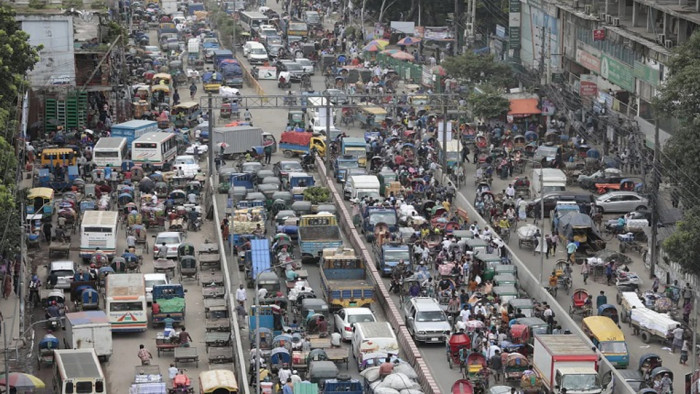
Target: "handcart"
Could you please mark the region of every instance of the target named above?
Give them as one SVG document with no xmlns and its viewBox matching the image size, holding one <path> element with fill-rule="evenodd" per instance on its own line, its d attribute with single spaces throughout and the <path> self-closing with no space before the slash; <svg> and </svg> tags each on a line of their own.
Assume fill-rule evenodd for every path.
<svg viewBox="0 0 700 394">
<path fill-rule="evenodd" d="M 160 371 L 160 367 L 157 365 L 142 365 L 135 368 L 134 380 L 129 391 L 131 393 L 139 394 L 144 393 L 166 393 L 166 384 Z"/>
<path fill-rule="evenodd" d="M 222 346 L 220 347 L 212 347 L 208 348 L 207 353 L 207 357 L 210 364 L 214 364 L 233 363 L 233 349 L 229 346 Z"/>
<path fill-rule="evenodd" d="M 165 273 L 169 278 L 173 278 L 175 275 L 175 270 L 177 265 L 176 261 L 170 259 L 161 258 L 154 260 L 153 264 L 154 272 L 157 273 Z"/>
<path fill-rule="evenodd" d="M 525 224 L 517 228 L 518 240 L 518 247 L 521 249 L 525 248 L 534 250 L 537 246 L 539 241 L 537 238 L 539 228 L 532 224 Z"/>
<path fill-rule="evenodd" d="M 210 332 L 205 332 L 205 345 L 208 352 L 210 347 L 222 347 L 229 346 L 231 342 L 231 335 L 230 331 L 226 332 L 218 332 L 214 331 Z"/>
<path fill-rule="evenodd" d="M 198 369 L 199 358 L 196 347 L 178 347 L 174 349 L 174 362 L 176 367 L 183 363 L 195 363 L 195 365 Z"/>
<path fill-rule="evenodd" d="M 159 358 L 162 352 L 169 352 L 173 351 L 180 346 L 179 339 L 174 333 L 168 336 L 165 335 L 164 332 L 158 332 L 156 338 L 156 344 L 157 354 Z"/>
</svg>

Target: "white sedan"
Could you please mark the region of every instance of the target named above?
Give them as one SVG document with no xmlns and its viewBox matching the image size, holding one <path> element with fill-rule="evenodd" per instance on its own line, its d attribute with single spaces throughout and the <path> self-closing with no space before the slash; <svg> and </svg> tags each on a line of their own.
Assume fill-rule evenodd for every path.
<svg viewBox="0 0 700 394">
<path fill-rule="evenodd" d="M 375 322 L 376 319 L 372 311 L 368 308 L 344 308 L 334 314 L 336 332 L 337 331 L 341 334 L 341 338 L 346 341 L 351 341 L 353 334 L 353 327 L 355 323 L 368 322 Z"/>
<path fill-rule="evenodd" d="M 194 155 L 195 151 L 194 153 L 195 146 L 197 146 L 197 151 L 200 156 L 208 153 L 208 145 L 204 144 L 197 143 L 193 143 L 187 147 L 185 153 L 188 155 Z"/>
<path fill-rule="evenodd" d="M 311 60 L 304 58 L 298 58 L 294 60 L 297 64 L 301 65 L 304 72 L 310 74 L 310 75 L 314 75 L 314 64 Z"/>
</svg>

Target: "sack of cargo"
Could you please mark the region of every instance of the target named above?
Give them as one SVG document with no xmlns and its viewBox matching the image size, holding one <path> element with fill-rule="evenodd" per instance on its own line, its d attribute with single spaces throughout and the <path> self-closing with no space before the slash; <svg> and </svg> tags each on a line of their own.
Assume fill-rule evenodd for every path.
<svg viewBox="0 0 700 394">
<path fill-rule="evenodd" d="M 419 379 L 417 374 L 411 365 L 407 363 L 400 363 L 394 367 L 393 372 L 398 373 L 402 373 L 404 374 L 411 379 L 415 380 Z"/>
<path fill-rule="evenodd" d="M 360 375 L 364 377 L 367 381 L 372 382 L 377 381 L 379 378 L 379 366 L 374 366 L 376 367 L 371 367 L 366 369 L 361 372 L 360 371 Z"/>
</svg>

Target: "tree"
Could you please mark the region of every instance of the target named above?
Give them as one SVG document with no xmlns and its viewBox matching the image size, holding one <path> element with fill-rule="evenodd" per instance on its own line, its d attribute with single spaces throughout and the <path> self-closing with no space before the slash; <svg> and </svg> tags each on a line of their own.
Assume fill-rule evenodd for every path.
<svg viewBox="0 0 700 394">
<path fill-rule="evenodd" d="M 448 74 L 460 80 L 469 82 L 473 85 L 477 85 L 487 82 L 497 88 L 505 87 L 511 84 L 513 80 L 513 75 L 509 65 L 495 61 L 493 55 L 487 54 L 476 54 L 471 51 L 468 51 L 461 55 L 446 58 L 442 64 Z"/>
<path fill-rule="evenodd" d="M 696 132 L 700 122 L 700 89 L 700 63 L 696 60 L 700 58 L 700 34 L 696 33 L 684 44 L 674 49 L 673 54 L 668 63 L 669 75 L 668 80 L 659 88 L 659 95 L 654 103 L 655 117 L 660 118 L 677 118 L 681 124 L 674 132 L 663 148 L 664 154 L 662 155 L 664 174 L 668 176 L 673 184 L 681 184 L 683 192 L 678 195 L 684 207 L 690 207 L 698 204 L 697 198 L 700 194 L 700 185 L 695 180 L 690 178 L 700 171 L 700 135 Z"/>
<path fill-rule="evenodd" d="M 0 76 L 0 107 L 6 108 L 14 102 L 19 87 L 22 83 L 24 74 L 31 70 L 39 59 L 37 50 L 41 50 L 41 48 L 34 48 L 28 43 L 29 35 L 22 30 L 20 24 L 16 22 L 14 9 L 4 4 L 0 7 Z"/>
<path fill-rule="evenodd" d="M 479 86 L 480 92 L 473 91 L 468 99 L 474 116 L 481 117 L 485 119 L 501 118 L 509 109 L 509 100 L 502 95 L 498 90 L 489 84 Z"/>
<path fill-rule="evenodd" d="M 700 206 L 694 206 L 685 212 L 683 220 L 677 223 L 675 232 L 663 242 L 663 247 L 670 260 L 681 265 L 684 272 L 696 275 L 700 275 Z"/>
</svg>

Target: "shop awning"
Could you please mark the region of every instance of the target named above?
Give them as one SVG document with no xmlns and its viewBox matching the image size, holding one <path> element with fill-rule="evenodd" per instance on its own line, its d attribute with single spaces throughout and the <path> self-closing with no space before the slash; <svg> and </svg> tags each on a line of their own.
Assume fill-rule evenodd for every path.
<svg viewBox="0 0 700 394">
<path fill-rule="evenodd" d="M 525 99 L 510 99 L 510 110 L 507 115 L 518 117 L 523 117 L 532 115 L 537 114 L 541 114 L 541 110 L 537 107 L 539 102 L 537 98 L 529 98 Z"/>
</svg>

